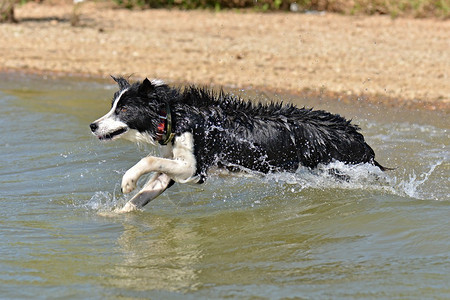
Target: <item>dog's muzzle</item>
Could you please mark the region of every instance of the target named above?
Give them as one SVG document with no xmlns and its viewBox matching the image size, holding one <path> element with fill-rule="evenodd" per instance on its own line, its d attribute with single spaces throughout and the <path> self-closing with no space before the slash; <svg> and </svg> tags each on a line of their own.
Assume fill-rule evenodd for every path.
<svg viewBox="0 0 450 300">
<path fill-rule="evenodd" d="M 90 128 L 92 132 L 98 139 L 103 140 L 111 140 L 115 137 L 119 136 L 126 132 L 127 132 L 127 128 L 121 127 L 123 128 L 119 128 L 114 131 L 100 134 L 101 133 L 97 132 L 99 128 L 99 125 L 95 122 L 90 124 Z"/>
</svg>

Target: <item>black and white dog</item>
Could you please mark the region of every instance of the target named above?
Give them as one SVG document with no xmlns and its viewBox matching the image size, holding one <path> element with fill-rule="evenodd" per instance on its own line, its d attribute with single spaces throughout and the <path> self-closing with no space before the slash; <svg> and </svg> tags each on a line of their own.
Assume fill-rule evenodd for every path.
<svg viewBox="0 0 450 300">
<path fill-rule="evenodd" d="M 136 183 L 141 176 L 150 172 L 155 173 L 144 186 L 124 207 L 121 211 L 129 211 L 141 208 L 168 188 L 175 182 L 184 183 L 192 182 L 201 183 L 205 180 L 209 168 L 214 166 L 232 171 L 249 170 L 264 173 L 284 171 L 295 172 L 299 166 L 314 168 L 321 164 L 326 164 L 335 160 L 350 164 L 370 163 L 384 170 L 382 166 L 376 162 L 374 152 L 364 139 L 363 135 L 358 132 L 359 128 L 343 117 L 319 110 L 314 110 L 273 103 L 266 105 L 244 101 L 235 96 L 221 92 L 217 94 L 197 87 L 187 87 L 183 91 L 168 86 L 161 81 L 146 79 L 142 82 L 131 84 L 123 77 L 113 78 L 119 84 L 119 90 L 114 95 L 111 110 L 104 116 L 90 124 L 91 132 L 101 140 L 112 140 L 121 138 L 140 143 L 159 144 L 163 145 L 163 158 L 151 156 L 144 157 L 124 174 L 121 185 L 123 193 L 129 193 L 136 188 Z"/>
</svg>

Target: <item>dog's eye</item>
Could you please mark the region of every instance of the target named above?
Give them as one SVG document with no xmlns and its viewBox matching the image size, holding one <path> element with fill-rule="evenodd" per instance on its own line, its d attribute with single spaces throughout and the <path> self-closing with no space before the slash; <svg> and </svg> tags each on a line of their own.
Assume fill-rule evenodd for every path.
<svg viewBox="0 0 450 300">
<path fill-rule="evenodd" d="M 119 107 L 121 108 L 116 108 L 115 113 L 117 115 L 121 113 L 125 113 L 127 110 L 127 108 L 125 107 Z"/>
<path fill-rule="evenodd" d="M 117 108 L 116 110 L 116 114 L 123 113 L 124 113 L 128 110 L 127 109 L 126 107 L 120 107 L 122 108 Z"/>
</svg>

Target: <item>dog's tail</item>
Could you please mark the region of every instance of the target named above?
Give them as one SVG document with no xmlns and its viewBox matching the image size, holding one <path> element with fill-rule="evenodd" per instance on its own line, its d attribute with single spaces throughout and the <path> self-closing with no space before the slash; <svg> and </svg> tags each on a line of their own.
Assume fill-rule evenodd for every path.
<svg viewBox="0 0 450 300">
<path fill-rule="evenodd" d="M 383 166 L 377 162 L 378 161 L 373 160 L 373 164 L 378 167 L 379 167 L 381 171 L 387 171 L 394 170 L 397 168 L 388 168 Z"/>
</svg>

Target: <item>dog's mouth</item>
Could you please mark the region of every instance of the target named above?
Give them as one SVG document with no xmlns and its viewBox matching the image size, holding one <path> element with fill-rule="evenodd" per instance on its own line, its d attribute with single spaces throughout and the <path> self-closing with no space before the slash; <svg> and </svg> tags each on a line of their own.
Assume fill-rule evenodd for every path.
<svg viewBox="0 0 450 300">
<path fill-rule="evenodd" d="M 98 140 L 111 140 L 116 137 L 120 135 L 121 135 L 127 131 L 127 128 L 121 128 L 111 133 L 106 134 L 101 136 L 96 136 L 100 139 Z"/>
</svg>

